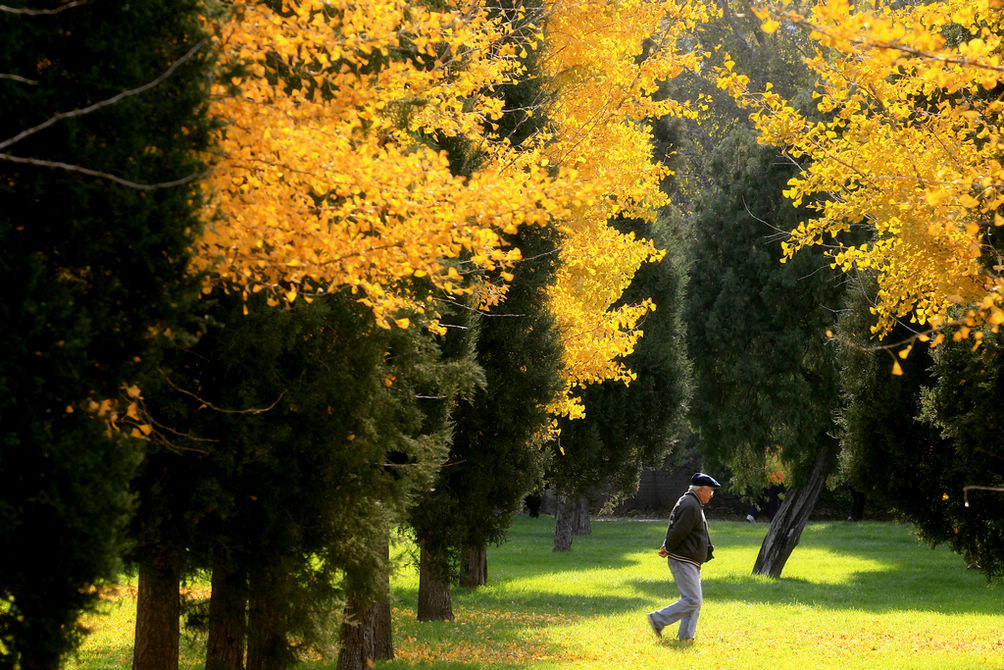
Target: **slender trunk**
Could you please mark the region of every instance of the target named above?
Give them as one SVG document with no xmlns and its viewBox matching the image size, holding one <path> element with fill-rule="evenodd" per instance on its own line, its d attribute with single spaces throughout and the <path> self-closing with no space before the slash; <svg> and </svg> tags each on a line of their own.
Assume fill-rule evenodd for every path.
<svg viewBox="0 0 1004 670">
<path fill-rule="evenodd" d="M 341 643 L 336 670 L 365 670 L 372 667 L 376 659 L 374 636 L 376 627 L 375 618 L 376 612 L 374 606 L 367 606 L 363 599 L 355 596 L 350 596 L 346 604 L 343 623 L 341 629 Z"/>
<path fill-rule="evenodd" d="M 394 656 L 392 633 L 391 609 L 388 589 L 386 593 L 379 597 L 373 607 L 373 646 L 374 660 L 392 660 Z"/>
<path fill-rule="evenodd" d="M 280 560 L 274 560 L 258 566 L 249 574 L 249 592 L 247 650 L 247 670 L 286 670 L 294 660 L 286 643 L 288 605 L 292 597 L 289 592 L 287 575 Z"/>
<path fill-rule="evenodd" d="M 421 621 L 445 620 L 450 621 L 454 620 L 449 580 L 443 557 L 434 555 L 423 546 L 420 555 L 420 575 L 417 618 Z"/>
<path fill-rule="evenodd" d="M 166 550 L 139 563 L 138 591 L 132 670 L 178 670 L 179 665 L 180 571 L 176 554 Z"/>
<path fill-rule="evenodd" d="M 390 660 L 394 658 L 392 635 L 392 624 L 390 600 L 390 565 L 389 538 L 388 532 L 381 535 L 380 553 L 382 558 L 381 588 L 373 607 L 373 634 L 374 660 Z"/>
<path fill-rule="evenodd" d="M 780 508 L 771 522 L 753 569 L 753 574 L 780 577 L 785 564 L 796 545 L 822 490 L 831 467 L 835 451 L 832 438 L 826 437 L 824 445 L 818 451 L 815 463 L 806 485 L 789 490 Z"/>
<path fill-rule="evenodd" d="M 207 647 L 205 670 L 244 670 L 244 644 L 246 633 L 246 615 L 247 593 L 246 582 L 243 572 L 224 558 L 218 558 L 214 563 L 212 576 Z"/>
<path fill-rule="evenodd" d="M 383 533 L 377 548 L 380 558 L 379 590 L 375 598 L 369 599 L 360 594 L 350 591 L 346 605 L 340 638 L 341 642 L 336 670 L 368 670 L 376 660 L 389 660 L 394 658 L 392 636 L 389 575 L 389 538 L 387 533 Z"/>
<path fill-rule="evenodd" d="M 555 525 L 553 551 L 557 552 L 562 551 L 570 551 L 573 540 L 573 525 L 576 506 L 574 500 L 559 494 L 556 496 L 555 511 Z"/>
<path fill-rule="evenodd" d="M 460 580 L 461 586 L 468 587 L 484 586 L 487 582 L 487 548 L 485 543 L 478 546 L 465 548 L 463 555 L 461 567 L 461 576 Z"/>
<path fill-rule="evenodd" d="M 573 533 L 577 536 L 588 536 L 592 533 L 589 509 L 589 499 L 585 496 L 580 496 L 575 499 L 575 517 L 573 521 Z"/>
</svg>

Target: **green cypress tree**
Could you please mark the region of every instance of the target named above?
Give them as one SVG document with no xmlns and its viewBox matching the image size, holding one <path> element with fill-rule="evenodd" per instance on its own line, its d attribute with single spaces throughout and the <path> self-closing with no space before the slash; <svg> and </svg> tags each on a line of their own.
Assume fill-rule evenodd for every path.
<svg viewBox="0 0 1004 670">
<path fill-rule="evenodd" d="M 753 571 L 778 576 L 798 539 L 837 455 L 832 436 L 832 415 L 837 407 L 837 366 L 825 333 L 834 322 L 842 291 L 821 254 L 801 253 L 786 264 L 780 264 L 780 241 L 804 213 L 792 207 L 780 194 L 794 167 L 778 161 L 772 150 L 758 147 L 751 132 L 737 126 L 717 149 L 709 166 L 714 185 L 696 213 L 687 314 L 689 346 L 695 369 L 695 392 L 690 418 L 708 454 L 732 468 L 734 485 L 753 494 L 766 486 L 763 467 L 744 469 L 750 463 L 762 463 L 768 453 L 778 451 L 794 475 L 783 506 L 773 521 Z"/>
<path fill-rule="evenodd" d="M 584 418 L 561 423 L 560 445 L 565 453 L 553 455 L 547 481 L 558 489 L 561 508 L 555 531 L 555 550 L 569 550 L 577 524 L 584 528 L 588 519 L 579 519 L 581 499 L 602 489 L 613 500 L 636 491 L 642 467 L 658 465 L 668 456 L 682 430 L 690 392 L 690 364 L 686 354 L 685 335 L 682 318 L 686 273 L 679 232 L 665 216 L 654 224 L 635 221 L 618 221 L 615 225 L 630 229 L 637 235 L 650 237 L 667 253 L 661 261 L 641 267 L 620 301 L 636 302 L 646 298 L 652 298 L 657 308 L 645 316 L 638 327 L 644 332 L 633 351 L 623 362 L 637 377 L 628 384 L 609 382 L 588 387 L 581 392 L 586 413 Z"/>
<path fill-rule="evenodd" d="M 933 349 L 918 344 L 904 361 L 868 335 L 873 316 L 867 310 L 866 291 L 862 291 L 841 320 L 840 339 L 848 344 L 841 348 L 843 407 L 840 417 L 842 471 L 867 493 L 916 526 L 920 538 L 933 545 L 946 543 L 968 562 L 984 568 L 989 579 L 999 579 L 1004 572 L 1001 551 L 1004 546 L 1004 522 L 1000 502 L 1004 486 L 999 403 L 1002 381 L 1002 353 L 1000 337 L 987 332 L 982 345 L 973 352 L 971 342 L 947 342 Z M 894 342 L 913 335 L 905 326 L 888 336 Z M 892 374 L 893 362 L 900 362 L 902 374 Z"/>
<path fill-rule="evenodd" d="M 433 491 L 426 494 L 411 515 L 411 523 L 423 548 L 426 578 L 420 588 L 419 619 L 452 619 L 448 583 L 456 577 L 456 567 L 465 551 L 475 550 L 483 574 L 483 546 L 501 542 L 525 495 L 538 486 L 543 474 L 543 456 L 537 441 L 550 419 L 544 407 L 559 389 L 560 347 L 546 303 L 546 287 L 554 273 L 556 258 L 554 242 L 547 228 L 523 228 L 511 241 L 523 251 L 524 259 L 517 265 L 505 303 L 487 313 L 465 312 L 463 337 L 472 338 L 475 359 L 484 373 L 484 384 L 454 409 L 451 417 L 454 433 L 448 466 L 440 472 Z"/>
<path fill-rule="evenodd" d="M 111 432 L 86 410 L 90 401 L 117 397 L 153 344 L 150 328 L 166 329 L 190 287 L 185 275 L 188 250 L 198 229 L 199 194 L 192 182 L 204 169 L 199 158 L 207 147 L 207 57 L 195 2 L 146 1 L 129 3 L 97 2 L 52 5 L 51 12 L 0 9 L 0 127 L 4 128 L 0 144 L 0 279 L 5 287 L 0 308 L 0 472 L 0 540 L 7 549 L 0 558 L 0 596 L 8 605 L 0 610 L 0 667 L 53 668 L 81 637 L 76 617 L 98 599 L 90 584 L 116 577 L 124 523 L 130 504 L 126 485 L 141 451 L 137 442 Z"/>
<path fill-rule="evenodd" d="M 160 489 L 160 495 L 144 495 L 137 519 L 152 534 L 141 536 L 141 551 L 157 553 L 168 542 L 195 561 L 187 568 L 208 567 L 214 572 L 207 667 L 238 667 L 246 642 L 247 668 L 286 667 L 326 629 L 349 588 L 376 590 L 384 558 L 375 551 L 390 526 L 399 521 L 416 489 L 427 488 L 446 452 L 447 436 L 435 405 L 448 405 L 468 374 L 462 367 L 443 364 L 432 336 L 420 328 L 388 331 L 377 327 L 369 313 L 348 296 L 327 296 L 287 310 L 267 308 L 255 299 L 244 316 L 240 297 L 219 295 L 205 305 L 214 319 L 190 348 L 178 350 L 166 369 L 172 376 L 148 403 L 159 424 L 173 427 L 160 452 L 147 459 L 139 490 Z M 164 495 L 187 494 L 188 505 L 165 507 Z M 184 523 L 169 525 L 179 515 Z"/>
<path fill-rule="evenodd" d="M 546 288 L 557 270 L 557 234 L 550 228 L 524 226 L 505 240 L 522 251 L 523 258 L 512 271 L 514 276 L 504 302 L 484 313 L 469 305 L 454 305 L 451 322 L 458 327 L 450 336 L 456 348 L 468 350 L 484 373 L 484 384 L 454 408 L 451 417 L 454 435 L 448 466 L 442 470 L 433 491 L 425 496 L 412 514 L 412 525 L 423 549 L 419 602 L 419 619 L 451 619 L 450 581 L 455 579 L 461 558 L 473 558 L 473 570 L 465 570 L 468 584 L 482 583 L 486 572 L 485 544 L 501 542 L 524 496 L 540 483 L 545 454 L 538 447 L 539 439 L 550 419 L 543 409 L 560 386 L 561 349 L 547 305 Z M 517 147 L 546 124 L 540 80 L 531 76 L 498 89 L 506 109 L 496 132 Z M 543 11 L 543 3 L 505 0 L 495 7 L 502 19 L 513 22 L 517 35 L 528 40 L 534 32 L 530 25 Z M 481 158 L 477 148 L 468 146 L 462 139 L 441 139 L 456 174 L 467 174 Z M 522 57 L 528 72 L 538 72 L 537 52 L 530 50 Z M 484 277 L 495 282 L 499 277 Z"/>
<path fill-rule="evenodd" d="M 560 445 L 551 445 L 554 450 L 547 481 L 559 491 L 559 511 L 556 521 L 554 550 L 569 550 L 574 535 L 587 533 L 588 521 L 585 498 L 602 488 L 612 501 L 636 491 L 642 468 L 663 463 L 684 428 L 685 413 L 691 393 L 691 371 L 686 349 L 683 310 L 686 285 L 686 234 L 678 209 L 669 205 L 661 211 L 655 223 L 625 219 L 610 222 L 620 230 L 653 240 L 656 246 L 666 251 L 662 261 L 641 266 L 616 306 L 651 298 L 657 306 L 637 325 L 643 333 L 633 352 L 622 361 L 637 377 L 629 384 L 610 382 L 586 387 L 581 394 L 586 411 L 585 418 L 561 423 Z M 667 164 L 680 140 L 680 126 L 665 118 L 653 123 L 653 155 Z M 675 194 L 678 186 L 671 176 L 661 186 L 667 194 Z"/>
</svg>

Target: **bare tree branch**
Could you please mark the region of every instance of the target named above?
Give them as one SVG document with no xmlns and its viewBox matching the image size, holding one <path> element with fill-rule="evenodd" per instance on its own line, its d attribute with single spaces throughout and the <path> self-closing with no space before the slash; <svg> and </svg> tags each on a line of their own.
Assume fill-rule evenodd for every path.
<svg viewBox="0 0 1004 670">
<path fill-rule="evenodd" d="M 196 180 L 208 173 L 208 171 L 204 171 L 171 181 L 151 184 L 138 183 L 112 174 L 88 168 L 82 166 L 55 161 L 16 156 L 8 153 L 0 153 L 0 160 L 5 161 L 59 169 L 108 180 L 134 189 L 148 191 L 179 186 Z"/>
<path fill-rule="evenodd" d="M 51 9 L 38 9 L 16 8 L 3 5 L 0 5 L 0 12 L 21 15 L 32 16 L 53 15 L 58 14 L 68 9 L 86 4 L 86 0 L 74 0 L 58 7 Z"/>
<path fill-rule="evenodd" d="M 115 104 L 126 98 L 143 93 L 157 86 L 170 76 L 179 67 L 185 62 L 193 57 L 201 48 L 207 44 L 207 40 L 202 40 L 191 48 L 187 53 L 173 63 L 160 75 L 153 80 L 141 86 L 121 92 L 110 98 L 98 102 L 86 107 L 64 112 L 58 112 L 42 123 L 27 129 L 6 140 L 0 141 L 0 150 L 4 150 L 22 140 L 47 128 L 64 119 L 82 116 Z"/>
<path fill-rule="evenodd" d="M 38 85 L 39 81 L 30 79 L 21 76 L 12 74 L 0 73 L 0 80 L 4 79 L 11 80 L 27 84 L 34 85 Z"/>
<path fill-rule="evenodd" d="M 261 414 L 269 411 L 277 405 L 285 394 L 285 391 L 281 392 L 274 402 L 270 406 L 263 408 L 252 408 L 236 410 L 219 408 L 196 394 L 180 387 L 176 384 L 163 371 L 159 371 L 170 387 L 182 394 L 190 397 L 196 400 L 203 405 L 215 411 L 228 414 Z"/>
</svg>

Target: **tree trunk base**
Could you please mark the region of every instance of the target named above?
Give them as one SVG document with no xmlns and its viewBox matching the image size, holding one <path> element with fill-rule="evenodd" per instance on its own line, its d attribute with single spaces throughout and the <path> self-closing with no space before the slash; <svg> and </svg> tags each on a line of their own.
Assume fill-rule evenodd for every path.
<svg viewBox="0 0 1004 670">
<path fill-rule="evenodd" d="M 440 562 L 423 547 L 420 554 L 420 575 L 417 617 L 419 621 L 453 621 L 452 600 L 448 576 Z"/>
<path fill-rule="evenodd" d="M 592 532 L 588 497 L 581 496 L 575 499 L 575 518 L 573 522 L 573 533 L 577 536 L 590 536 Z"/>
<path fill-rule="evenodd" d="M 477 547 L 469 547 L 465 549 L 462 561 L 460 583 L 464 587 L 473 587 L 484 586 L 487 582 L 487 546 L 483 544 Z"/>
<path fill-rule="evenodd" d="M 206 659 L 205 670 L 243 670 L 246 630 L 247 584 L 242 572 L 231 569 L 226 560 L 215 560 L 211 583 L 211 591 Z"/>
<path fill-rule="evenodd" d="M 825 484 L 827 476 L 832 466 L 832 457 L 835 452 L 833 443 L 828 441 L 820 449 L 808 481 L 804 486 L 795 488 L 788 492 L 779 510 L 772 520 L 753 568 L 753 574 L 780 577 L 785 564 L 796 545 Z"/>
<path fill-rule="evenodd" d="M 558 494 L 556 499 L 555 518 L 555 526 L 553 548 L 554 552 L 570 551 L 572 546 L 574 535 L 574 524 L 576 505 L 574 499 L 570 499 Z"/>
<path fill-rule="evenodd" d="M 166 554 L 143 562 L 139 565 L 137 608 L 132 670 L 179 670 L 180 615 L 180 569 L 173 557 Z"/>
</svg>

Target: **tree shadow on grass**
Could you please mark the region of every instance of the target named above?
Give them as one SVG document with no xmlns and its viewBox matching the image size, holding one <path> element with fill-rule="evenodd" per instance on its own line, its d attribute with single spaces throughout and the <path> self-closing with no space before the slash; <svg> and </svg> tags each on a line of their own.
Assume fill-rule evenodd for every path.
<svg viewBox="0 0 1004 670">
<path fill-rule="evenodd" d="M 544 521 L 521 524 L 512 543 L 489 554 L 489 587 L 453 590 L 457 622 L 433 624 L 394 619 L 398 648 L 411 652 L 385 667 L 468 669 L 484 667 L 519 669 L 543 657 L 568 660 L 569 648 L 562 648 L 560 640 L 535 635 L 535 630 L 595 618 L 646 612 L 676 595 L 665 563 L 641 577 L 629 573 L 619 578 L 616 573 L 636 567 L 665 529 L 661 522 L 630 524 L 594 524 L 594 536 L 577 539 L 570 554 L 551 554 L 549 524 Z M 719 559 L 704 569 L 704 595 L 709 602 L 741 602 L 878 613 L 920 611 L 951 615 L 958 614 L 999 616 L 1001 587 L 988 587 L 982 575 L 966 569 L 962 560 L 944 549 L 931 551 L 911 538 L 909 526 L 885 523 L 810 524 L 786 567 L 787 576 L 776 579 L 749 574 L 767 526 L 715 521 L 711 530 Z M 418 588 L 397 585 L 394 590 L 399 610 L 414 611 Z M 591 586 L 579 590 L 565 585 L 571 579 Z M 514 656 L 519 649 L 530 649 L 531 659 Z M 603 578 L 617 581 L 604 591 Z M 478 654 L 495 654 L 490 663 Z M 458 657 L 457 644 L 468 649 Z"/>
<path fill-rule="evenodd" d="M 921 611 L 949 615 L 1000 615 L 1001 587 L 987 584 L 982 573 L 968 569 L 961 558 L 944 549 L 933 550 L 911 539 L 908 528 L 892 524 L 866 524 L 848 527 L 838 522 L 836 532 L 826 524 L 815 524 L 795 549 L 781 577 L 777 579 L 749 574 L 715 574 L 713 563 L 704 569 L 704 598 L 712 600 L 808 606 L 832 610 L 857 610 L 878 613 L 902 611 Z M 664 597 L 666 591 L 646 580 L 636 580 L 632 584 L 641 591 Z M 748 536 L 733 544 L 726 533 L 726 542 L 716 546 L 716 554 L 724 554 L 749 542 Z M 852 569 L 855 564 L 868 565 L 863 569 Z M 848 566 L 842 574 L 841 566 Z"/>
</svg>

